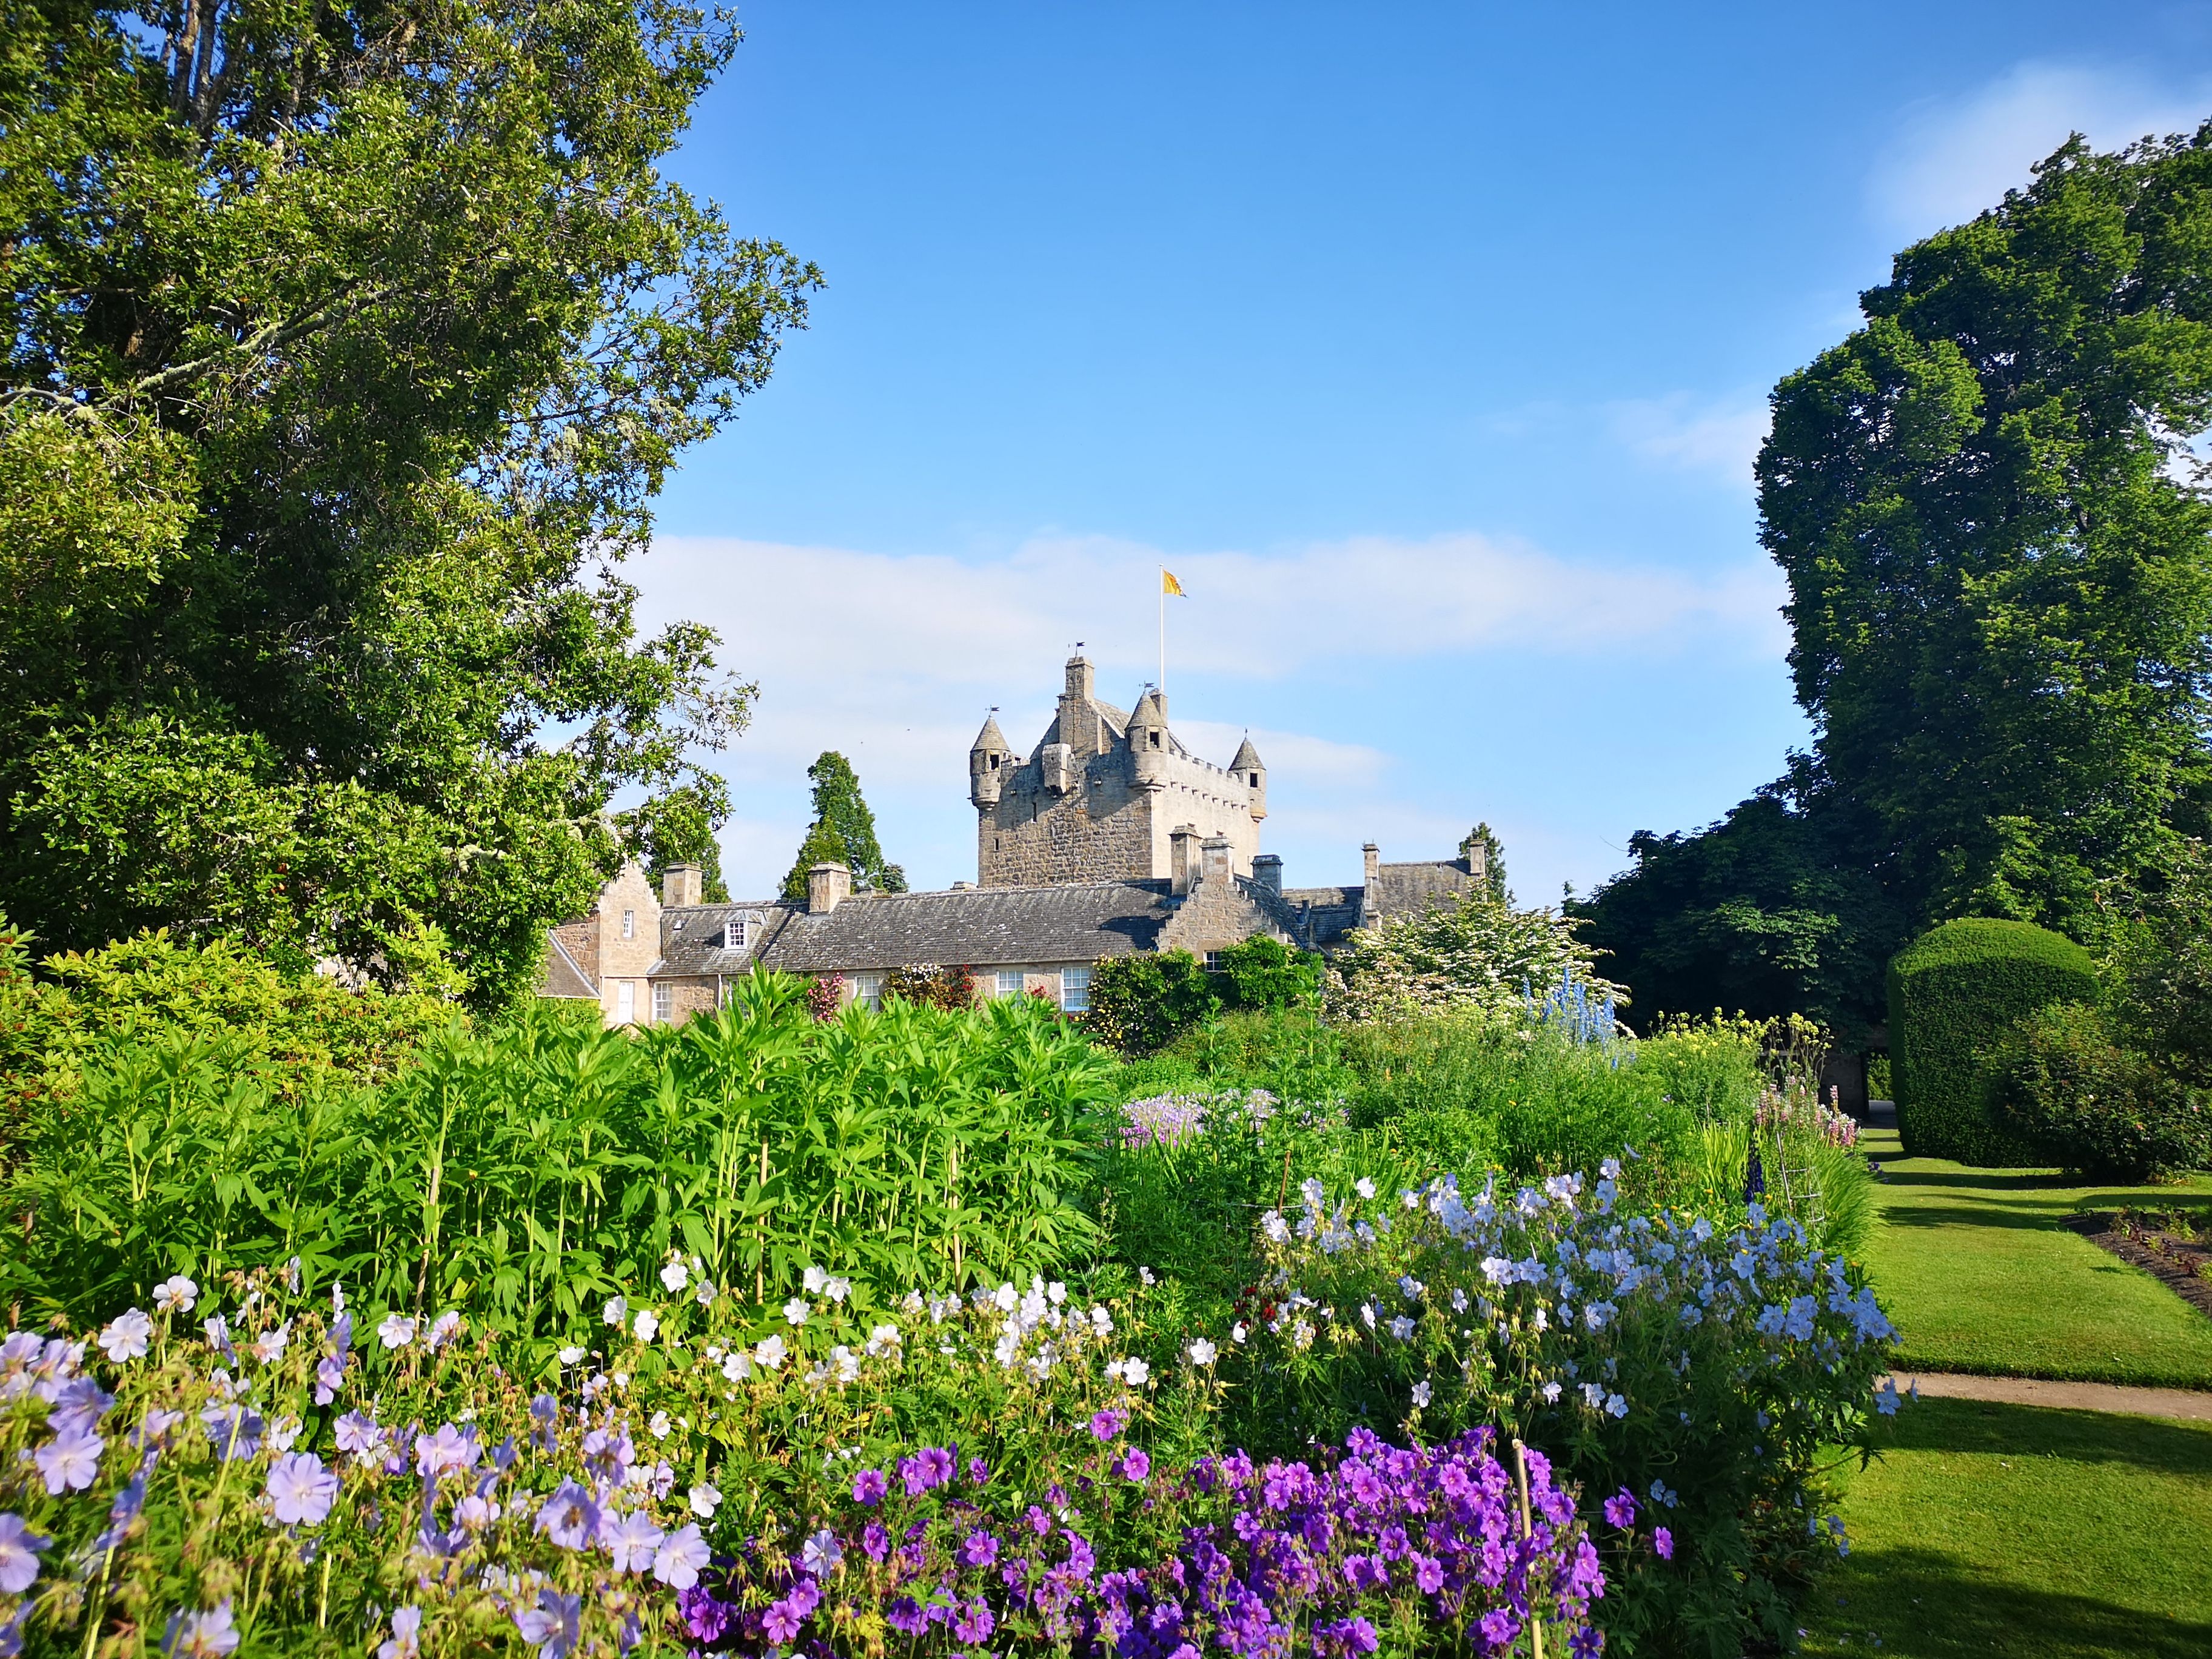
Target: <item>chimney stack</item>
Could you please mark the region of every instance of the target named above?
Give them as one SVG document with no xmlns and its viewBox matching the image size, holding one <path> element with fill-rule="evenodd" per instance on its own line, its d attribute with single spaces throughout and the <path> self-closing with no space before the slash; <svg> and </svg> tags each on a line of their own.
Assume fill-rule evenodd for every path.
<svg viewBox="0 0 2212 1659">
<path fill-rule="evenodd" d="M 1202 877 L 1205 881 L 1219 888 L 1226 888 L 1232 880 L 1232 842 L 1224 836 L 1217 835 L 1206 838 L 1202 844 Z"/>
<path fill-rule="evenodd" d="M 1199 836 L 1194 825 L 1177 825 L 1170 833 L 1170 867 L 1171 891 L 1177 896 L 1187 895 L 1199 874 Z"/>
<path fill-rule="evenodd" d="M 697 906 L 703 902 L 703 867 L 695 862 L 670 866 L 664 873 L 662 886 L 662 902 L 664 908 Z"/>
<path fill-rule="evenodd" d="M 852 872 L 848 865 L 834 862 L 822 862 L 809 868 L 808 908 L 809 915 L 826 915 L 851 895 Z"/>
<path fill-rule="evenodd" d="M 1379 848 L 1376 843 L 1369 842 L 1363 846 L 1364 865 L 1364 879 L 1370 904 L 1374 902 L 1376 896 L 1375 891 L 1379 881 Z"/>
<path fill-rule="evenodd" d="M 1282 860 L 1279 854 L 1267 854 L 1255 855 L 1253 860 L 1253 880 L 1259 885 L 1279 896 L 1282 893 Z"/>
</svg>

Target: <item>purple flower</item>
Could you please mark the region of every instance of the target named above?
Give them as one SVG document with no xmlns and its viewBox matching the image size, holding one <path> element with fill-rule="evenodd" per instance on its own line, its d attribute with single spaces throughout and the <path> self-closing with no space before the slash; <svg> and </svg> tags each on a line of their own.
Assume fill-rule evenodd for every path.
<svg viewBox="0 0 2212 1659">
<path fill-rule="evenodd" d="M 1510 1610 L 1500 1607 L 1486 1613 L 1480 1621 L 1480 1628 L 1482 1638 L 1496 1650 L 1506 1650 L 1516 1639 L 1521 1629 L 1521 1623 Z"/>
<path fill-rule="evenodd" d="M 912 1596 L 902 1595 L 896 1599 L 886 1611 L 886 1621 L 895 1629 L 908 1636 L 919 1635 L 927 1626 L 927 1615 Z"/>
<path fill-rule="evenodd" d="M 962 1547 L 961 1558 L 967 1565 L 977 1567 L 988 1567 L 995 1563 L 1000 1552 L 1000 1541 L 988 1532 L 979 1528 L 968 1534 Z"/>
<path fill-rule="evenodd" d="M 949 1481 L 955 1472 L 952 1455 L 945 1449 L 930 1447 L 900 1462 L 898 1468 L 903 1480 L 907 1497 L 918 1496 Z"/>
<path fill-rule="evenodd" d="M 316 1386 L 313 1397 L 316 1405 L 327 1405 L 333 1401 L 343 1381 L 344 1361 L 337 1356 L 325 1356 L 318 1362 L 315 1370 Z"/>
<path fill-rule="evenodd" d="M 190 1613 L 179 1610 L 170 1616 L 161 1650 L 171 1659 L 221 1659 L 239 1647 L 240 1637 L 233 1622 L 232 1604 L 228 1598 L 214 1608 Z"/>
<path fill-rule="evenodd" d="M 1091 1420 L 1090 1428 L 1095 1438 L 1102 1443 L 1110 1442 L 1120 1434 L 1127 1421 L 1125 1414 L 1110 1409 L 1104 1409 L 1096 1413 Z"/>
<path fill-rule="evenodd" d="M 979 1597 L 968 1601 L 959 1608 L 953 1622 L 953 1633 L 959 1641 L 970 1644 L 981 1643 L 988 1638 L 995 1627 L 995 1620 L 987 1604 Z"/>
<path fill-rule="evenodd" d="M 548 1536 L 559 1547 L 574 1550 L 586 1547 L 599 1522 L 599 1510 L 588 1492 L 572 1480 L 564 1480 L 541 1508 L 536 1519 L 536 1530 Z"/>
<path fill-rule="evenodd" d="M 602 1523 L 598 1532 L 599 1543 L 610 1553 L 617 1573 L 643 1572 L 651 1566 L 665 1534 L 645 1513 L 635 1512 Z"/>
<path fill-rule="evenodd" d="M 872 1521 L 864 1528 L 861 1542 L 863 1550 L 872 1560 L 882 1561 L 889 1552 L 889 1535 L 880 1523 Z"/>
<path fill-rule="evenodd" d="M 870 1506 L 877 1505 L 886 1494 L 888 1485 L 886 1477 L 881 1470 L 866 1468 L 854 1476 L 851 1494 L 855 1502 Z"/>
<path fill-rule="evenodd" d="M 58 1495 L 66 1490 L 81 1491 L 89 1486 L 96 1477 L 105 1442 L 98 1436 L 79 1430 L 57 1436 L 35 1451 L 33 1461 L 50 1495 Z"/>
<path fill-rule="evenodd" d="M 20 1516 L 12 1513 L 0 1513 L 0 1593 L 18 1594 L 28 1588 L 37 1577 L 40 1568 L 37 1556 L 51 1547 L 51 1538 L 31 1531 Z"/>
<path fill-rule="evenodd" d="M 793 1607 L 789 1599 L 771 1602 L 763 1616 L 763 1631 L 770 1641 L 780 1645 L 790 1643 L 797 1635 L 804 1621 L 804 1615 Z"/>
<path fill-rule="evenodd" d="M 653 1577 L 681 1591 L 693 1588 L 701 1571 L 708 1565 L 711 1556 L 696 1522 L 690 1522 L 666 1536 L 655 1552 L 653 1562 Z"/>
<path fill-rule="evenodd" d="M 472 1436 L 450 1423 L 442 1425 L 434 1435 L 418 1434 L 413 1441 L 418 1474 L 434 1479 L 446 1472 L 465 1470 L 476 1463 L 480 1449 Z"/>
<path fill-rule="evenodd" d="M 980 1486 L 988 1482 L 988 1467 L 985 1460 L 979 1456 L 971 1456 L 967 1466 L 968 1477 L 971 1484 Z"/>
<path fill-rule="evenodd" d="M 1121 1465 L 1122 1474 L 1131 1481 L 1141 1483 L 1148 1477 L 1151 1467 L 1149 1455 L 1141 1448 L 1133 1448 L 1125 1454 Z"/>
<path fill-rule="evenodd" d="M 1618 1528 L 1626 1528 L 1633 1526 L 1637 1513 L 1637 1504 L 1632 1493 L 1624 1486 L 1614 1497 L 1605 1501 L 1602 1509 L 1604 1518 L 1607 1524 Z"/>
<path fill-rule="evenodd" d="M 1444 1575 L 1441 1561 L 1435 1556 L 1416 1553 L 1413 1558 L 1416 1585 L 1422 1593 L 1433 1595 L 1441 1591 L 1444 1583 Z"/>
<path fill-rule="evenodd" d="M 320 1458 L 313 1453 L 294 1453 L 279 1457 L 269 1472 L 265 1486 L 275 1520 L 287 1525 L 319 1525 L 328 1517 L 338 1491 L 337 1477 L 325 1468 Z"/>
<path fill-rule="evenodd" d="M 1674 1553 L 1674 1540 L 1670 1529 L 1664 1527 L 1655 1528 L 1653 1537 L 1655 1551 L 1661 1559 L 1671 1559 Z"/>
<path fill-rule="evenodd" d="M 540 1590 L 537 1605 L 515 1614 L 514 1619 L 524 1640 L 538 1648 L 543 1659 L 562 1659 L 576 1647 L 580 1635 L 580 1595 L 564 1595 L 548 1588 Z"/>
</svg>

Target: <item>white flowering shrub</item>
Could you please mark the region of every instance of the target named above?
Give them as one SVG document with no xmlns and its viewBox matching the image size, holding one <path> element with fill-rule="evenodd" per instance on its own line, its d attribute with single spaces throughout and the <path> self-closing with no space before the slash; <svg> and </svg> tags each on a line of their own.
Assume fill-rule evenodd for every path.
<svg viewBox="0 0 2212 1659">
<path fill-rule="evenodd" d="M 1488 891 L 1463 893 L 1455 902 L 1390 919 L 1349 934 L 1346 949 L 1332 961 L 1324 997 L 1330 1018 L 1349 1023 L 1445 1009 L 1479 1011 L 1510 1021 L 1528 1017 L 1530 1000 L 1563 984 L 1580 988 L 1583 996 L 1606 1005 L 1608 1024 L 1613 1006 L 1626 1002 L 1626 990 L 1596 974 L 1596 951 L 1577 937 L 1577 921 L 1544 907 L 1522 911 Z"/>
<path fill-rule="evenodd" d="M 1795 1580 L 1820 1552 L 1841 1545 L 1840 1523 L 1819 1516 L 1817 1474 L 1824 1449 L 1863 1444 L 1869 1411 L 1895 1408 L 1895 1394 L 1875 1395 L 1895 1335 L 1857 1267 L 1812 1244 L 1798 1222 L 1753 1203 L 1744 1223 L 1729 1228 L 1676 1212 L 1622 1216 L 1618 1206 L 1619 1165 L 1609 1161 L 1595 1182 L 1565 1175 L 1515 1189 L 1491 1184 L 1468 1195 L 1450 1178 L 1389 1195 L 1365 1182 L 1334 1200 L 1310 1181 L 1292 1213 L 1264 1216 L 1273 1272 L 1231 1330 L 1245 1416 L 1326 1439 L 1358 1423 L 1429 1439 L 1490 1422 L 1547 1449 L 1589 1493 L 1611 1496 L 1601 1542 L 1612 1583 L 1603 1621 L 1618 1633 L 1704 1632 L 1731 1654 L 1746 1640 L 1786 1638 Z"/>
</svg>

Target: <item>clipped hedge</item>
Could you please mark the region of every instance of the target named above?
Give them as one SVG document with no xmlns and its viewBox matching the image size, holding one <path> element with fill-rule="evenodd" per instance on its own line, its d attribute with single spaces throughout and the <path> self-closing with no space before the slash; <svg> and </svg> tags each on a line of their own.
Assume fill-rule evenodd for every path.
<svg viewBox="0 0 2212 1659">
<path fill-rule="evenodd" d="M 1991 1118 L 2039 1149 L 2044 1160 L 2092 1179 L 2140 1183 L 2179 1172 L 2212 1166 L 2212 1109 L 2204 1095 L 2115 1040 L 2096 1008 L 2075 1003 L 2053 1005 L 2026 1018 L 1984 1063 L 1984 1098 Z"/>
<path fill-rule="evenodd" d="M 1887 981 L 1892 1068 L 1901 1142 L 1908 1155 L 1941 1157 L 1991 1167 L 2039 1163 L 2039 1150 L 1992 1118 L 1984 1103 L 1980 1065 L 2019 1021 L 2055 1003 L 2094 1001 L 2100 990 L 2094 963 L 2083 947 L 2054 932 L 2026 922 L 1971 918 L 1940 924 L 1892 958 Z"/>
</svg>

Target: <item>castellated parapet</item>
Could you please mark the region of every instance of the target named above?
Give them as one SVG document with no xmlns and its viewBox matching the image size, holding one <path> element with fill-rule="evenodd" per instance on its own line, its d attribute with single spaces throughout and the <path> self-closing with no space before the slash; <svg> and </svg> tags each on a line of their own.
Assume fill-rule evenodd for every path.
<svg viewBox="0 0 2212 1659">
<path fill-rule="evenodd" d="M 1070 659 L 1055 718 L 1031 754 L 1014 753 L 994 719 L 988 720 L 969 756 L 970 798 L 978 812 L 978 884 L 984 888 L 1119 880 L 1172 878 L 1176 831 L 1194 832 L 1199 842 L 1223 842 L 1233 874 L 1250 877 L 1266 810 L 1266 769 L 1248 737 L 1228 769 L 1194 757 L 1170 730 L 1164 698 L 1153 689 L 1127 714 L 1096 696 L 1094 665 L 1080 656 Z"/>
</svg>

